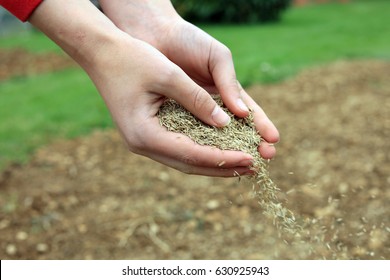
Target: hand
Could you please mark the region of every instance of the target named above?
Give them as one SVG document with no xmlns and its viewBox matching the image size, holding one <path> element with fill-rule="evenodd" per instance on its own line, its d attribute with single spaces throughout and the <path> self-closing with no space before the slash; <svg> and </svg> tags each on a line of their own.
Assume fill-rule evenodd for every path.
<svg viewBox="0 0 390 280">
<path fill-rule="evenodd" d="M 239 174 L 249 174 L 252 157 L 242 152 L 226 151 L 196 144 L 186 136 L 179 137 L 177 133 L 169 132 L 161 126 L 156 115 L 165 97 L 173 98 L 202 120 L 215 126 L 223 126 L 229 121 L 227 117 L 211 98 L 209 94 L 190 79 L 183 71 L 155 49 L 146 43 L 123 35 L 121 42 L 114 45 L 113 49 L 109 48 L 104 52 L 115 55 L 102 55 L 102 59 L 89 73 L 103 97 L 117 125 L 128 145 L 130 151 L 143 155 L 186 173 L 214 176 L 233 176 Z M 220 162 L 225 162 L 223 168 L 219 167 Z"/>
<path fill-rule="evenodd" d="M 252 157 L 242 152 L 234 151 L 223 151 L 210 147 L 198 145 L 188 138 L 168 131 L 160 125 L 156 115 L 165 97 L 173 98 L 206 123 L 216 126 L 224 126 L 229 122 L 229 118 L 221 109 L 204 89 L 195 83 L 185 72 L 156 49 L 148 44 L 132 37 L 118 29 L 88 1 L 74 0 L 63 1 L 59 0 L 45 0 L 36 10 L 29 21 L 44 32 L 80 64 L 89 75 L 105 101 L 119 130 L 123 136 L 130 151 L 140 154 L 187 173 L 214 176 L 232 176 L 251 173 L 250 168 Z M 224 166 L 218 166 L 223 162 Z"/>
<path fill-rule="evenodd" d="M 275 154 L 275 146 L 268 144 L 279 141 L 279 132 L 260 107 L 243 89 L 237 80 L 231 53 L 228 48 L 195 26 L 183 20 L 176 12 L 168 0 L 145 1 L 127 0 L 100 0 L 104 12 L 116 25 L 129 34 L 151 44 L 157 48 L 173 62 L 183 69 L 195 82 L 209 92 L 220 93 L 223 100 L 229 110 L 239 117 L 247 117 L 249 107 L 255 112 L 254 120 L 259 133 L 265 140 L 258 149 L 263 158 L 272 158 Z"/>
</svg>

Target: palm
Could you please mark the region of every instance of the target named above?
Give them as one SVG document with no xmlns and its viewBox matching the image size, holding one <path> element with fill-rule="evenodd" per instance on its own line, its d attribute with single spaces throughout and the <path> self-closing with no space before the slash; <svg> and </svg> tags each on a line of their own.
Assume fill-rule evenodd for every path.
<svg viewBox="0 0 390 280">
<path fill-rule="evenodd" d="M 213 50 L 215 44 L 214 39 L 196 27 L 186 22 L 181 22 L 172 27 L 168 34 L 168 38 L 165 38 L 164 43 L 161 47 L 161 51 L 173 62 L 178 65 L 196 82 L 201 86 L 208 89 L 215 89 L 215 85 L 212 73 L 213 64 L 211 66 Z"/>
<path fill-rule="evenodd" d="M 178 65 L 199 85 L 211 93 L 220 93 L 225 103 L 229 109 L 234 109 L 231 97 L 239 91 L 239 94 L 246 104 L 251 108 L 254 113 L 256 127 L 266 141 L 273 143 L 279 141 L 279 135 L 276 129 L 264 112 L 258 105 L 240 86 L 236 78 L 232 57 L 229 49 L 206 33 L 190 23 L 184 21 L 181 21 L 169 27 L 169 31 L 164 32 L 166 37 L 160 38 L 158 48 L 163 53 L 173 62 Z M 269 158 L 273 157 L 275 150 L 272 146 L 264 145 L 259 149 L 263 157 Z M 234 113 L 241 117 L 246 115 L 236 109 Z"/>
</svg>

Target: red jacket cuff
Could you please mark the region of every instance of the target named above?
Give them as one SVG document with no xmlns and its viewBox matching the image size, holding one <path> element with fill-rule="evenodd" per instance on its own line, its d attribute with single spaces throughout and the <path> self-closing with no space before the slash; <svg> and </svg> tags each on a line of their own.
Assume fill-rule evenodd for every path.
<svg viewBox="0 0 390 280">
<path fill-rule="evenodd" d="M 32 13 L 38 6 L 44 0 L 0 0 L 0 5 L 2 6 L 23 22 L 27 21 L 27 20 Z"/>
</svg>

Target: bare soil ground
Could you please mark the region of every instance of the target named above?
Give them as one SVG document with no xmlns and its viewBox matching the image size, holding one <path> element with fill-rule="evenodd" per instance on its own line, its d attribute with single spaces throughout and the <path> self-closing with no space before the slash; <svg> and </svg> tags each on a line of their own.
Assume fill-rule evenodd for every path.
<svg viewBox="0 0 390 280">
<path fill-rule="evenodd" d="M 75 67 L 77 64 L 69 57 L 65 55 L 61 55 L 54 53 L 46 53 L 36 54 L 32 53 L 20 48 L 21 49 L 0 49 L 0 81 L 19 76 L 25 76 L 48 72 L 65 68 L 70 67 Z"/>
<path fill-rule="evenodd" d="M 10 165 L 0 176 L 0 259 L 323 259 L 390 259 L 390 63 L 378 61 L 341 61 L 330 65 L 305 71 L 293 79 L 274 85 L 252 87 L 247 90 L 263 107 L 280 130 L 281 140 L 277 146 L 278 154 L 269 164 L 271 177 L 281 189 L 281 197 L 299 219 L 312 219 L 321 230 L 319 240 L 312 236 L 295 243 L 279 234 L 269 218 L 265 217 L 253 195 L 251 182 L 245 179 L 225 179 L 186 175 L 144 158 L 127 152 L 123 143 L 115 131 L 98 131 L 90 136 L 68 141 L 59 141 L 37 151 L 27 165 Z"/>
</svg>

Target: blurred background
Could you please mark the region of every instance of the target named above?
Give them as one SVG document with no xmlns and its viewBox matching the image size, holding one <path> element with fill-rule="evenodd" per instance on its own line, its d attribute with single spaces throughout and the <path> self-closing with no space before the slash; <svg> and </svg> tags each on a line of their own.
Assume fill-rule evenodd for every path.
<svg viewBox="0 0 390 280">
<path fill-rule="evenodd" d="M 278 0 L 254 1 L 223 1 L 224 5 L 217 1 L 180 1 L 174 0 L 174 4 L 184 17 L 196 19 L 200 27 L 227 45 L 233 53 L 239 80 L 246 86 L 253 84 L 278 82 L 290 77 L 306 67 L 319 65 L 340 59 L 374 58 L 381 59 L 389 59 L 389 29 L 386 23 L 388 5 L 388 1 L 379 0 L 331 1 L 300 1 Z M 38 31 L 33 29 L 28 23 L 21 23 L 2 9 L 0 9 L 1 58 L 0 75 L 2 98 L 0 115 L 1 119 L 0 166 L 4 166 L 5 162 L 24 159 L 36 147 L 48 141 L 55 135 L 62 137 L 72 137 L 87 133 L 96 128 L 104 128 L 112 125 L 105 108 L 85 74 L 66 57 L 59 48 Z M 261 12 L 264 7 L 264 11 L 273 10 L 271 18 L 263 18 Z M 38 97 L 32 97 L 39 95 L 39 102 L 35 101 Z M 84 106 L 92 109 L 86 111 Z M 238 14 L 231 15 L 235 10 Z M 27 134 L 29 139 L 26 144 Z"/>
<path fill-rule="evenodd" d="M 314 0 L 189 1 L 173 0 L 173 4 L 181 15 L 228 46 L 232 51 L 238 78 L 248 91 L 269 115 L 281 132 L 282 140 L 278 145 L 278 156 L 270 164 L 271 177 L 280 185 L 287 203 L 299 216 L 318 219 L 330 232 L 321 245 L 309 247 L 289 246 L 278 238 L 272 222 L 263 217 L 247 181 L 208 178 L 184 175 L 135 155 L 126 154 L 105 106 L 87 75 L 56 45 L 27 23 L 21 23 L 0 7 L 0 258 L 297 258 L 390 258 L 389 237 L 389 186 L 390 182 L 389 143 L 389 91 L 390 27 L 388 20 L 390 5 L 388 0 L 342 0 L 338 1 Z"/>
</svg>

